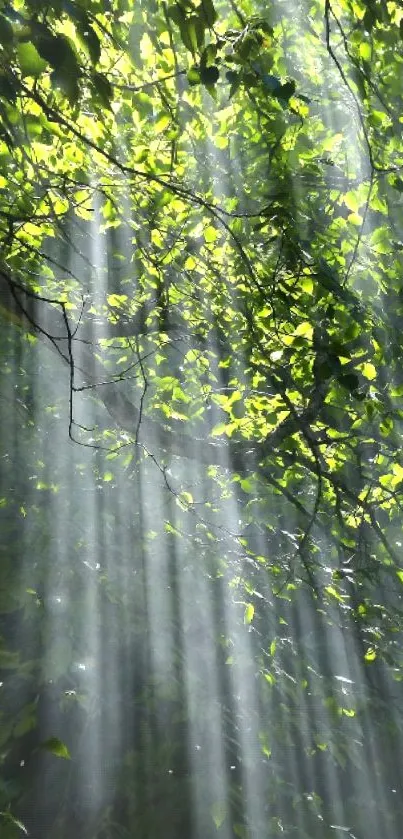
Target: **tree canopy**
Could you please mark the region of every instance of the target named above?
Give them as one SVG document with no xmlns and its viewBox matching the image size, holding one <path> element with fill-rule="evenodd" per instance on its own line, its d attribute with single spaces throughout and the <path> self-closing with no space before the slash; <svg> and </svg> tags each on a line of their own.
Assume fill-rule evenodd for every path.
<svg viewBox="0 0 403 839">
<path fill-rule="evenodd" d="M 403 285 L 402 121 L 403 7 L 399 0 L 241 0 L 136 0 L 1 0 L 0 5 L 0 186 L 1 434 L 0 693 L 0 820 L 6 839 L 28 832 L 41 839 L 67 839 L 75 829 L 83 839 L 178 837 L 337 837 L 398 839 L 402 814 L 402 697 Z M 99 760 L 103 782 L 90 777 Z"/>
</svg>

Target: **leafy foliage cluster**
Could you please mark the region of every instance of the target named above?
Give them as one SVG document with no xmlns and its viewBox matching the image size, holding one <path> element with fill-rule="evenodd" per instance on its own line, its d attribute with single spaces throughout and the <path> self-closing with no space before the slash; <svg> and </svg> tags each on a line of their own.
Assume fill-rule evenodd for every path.
<svg viewBox="0 0 403 839">
<path fill-rule="evenodd" d="M 0 810 L 7 839 L 28 828 L 42 837 L 107 837 L 201 835 L 332 837 L 338 829 L 358 839 L 397 835 L 401 815 L 401 650 L 402 610 L 401 507 L 403 490 L 401 325 L 403 312 L 401 83 L 403 8 L 397 0 L 314 0 L 309 3 L 234 2 L 142 0 L 5 0 L 0 3 L 0 285 L 2 370 L 1 509 L 6 537 L 0 565 L 0 763 Z M 101 734 L 107 797 L 99 802 L 86 757 Z M 153 626 L 164 627 L 173 643 L 164 666 L 152 664 Z M 79 663 L 92 657 L 103 667 L 103 685 L 83 678 Z M 169 593 L 169 608 L 156 624 L 158 586 Z M 185 744 L 197 736 L 202 744 L 199 765 Z M 223 755 L 213 744 L 213 731 L 222 733 Z"/>
</svg>

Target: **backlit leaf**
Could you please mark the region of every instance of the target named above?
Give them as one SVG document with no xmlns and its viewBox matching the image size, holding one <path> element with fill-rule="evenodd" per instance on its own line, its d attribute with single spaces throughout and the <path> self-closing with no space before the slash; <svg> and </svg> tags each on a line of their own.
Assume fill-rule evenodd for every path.
<svg viewBox="0 0 403 839">
<path fill-rule="evenodd" d="M 214 802 L 210 810 L 213 821 L 217 830 L 223 825 L 226 819 L 227 815 L 227 807 L 226 802 L 223 800 Z"/>
<path fill-rule="evenodd" d="M 65 759 L 70 759 L 71 756 L 67 747 L 58 737 L 52 737 L 40 744 L 40 748 L 45 751 L 49 752 L 57 757 Z"/>
<path fill-rule="evenodd" d="M 253 604 L 250 603 L 246 605 L 244 613 L 244 623 L 247 625 L 251 624 L 253 620 L 255 612 L 255 608 L 254 608 Z"/>
<path fill-rule="evenodd" d="M 43 59 L 34 45 L 34 44 L 28 41 L 18 45 L 17 51 L 21 69 L 22 76 L 38 76 L 43 73 L 47 66 L 47 62 Z"/>
</svg>

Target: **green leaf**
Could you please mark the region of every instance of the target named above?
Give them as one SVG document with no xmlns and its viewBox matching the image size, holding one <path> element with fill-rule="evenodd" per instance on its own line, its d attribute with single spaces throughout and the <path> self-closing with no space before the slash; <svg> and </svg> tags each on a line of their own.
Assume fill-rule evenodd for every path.
<svg viewBox="0 0 403 839">
<path fill-rule="evenodd" d="M 193 504 L 194 500 L 192 495 L 190 492 L 186 491 L 182 491 L 179 497 L 183 504 L 187 507 L 192 504 Z"/>
<path fill-rule="evenodd" d="M 280 86 L 275 92 L 276 97 L 287 102 L 295 93 L 296 85 L 294 79 Z"/>
<path fill-rule="evenodd" d="M 101 44 L 97 34 L 90 25 L 83 25 L 85 26 L 80 26 L 78 30 L 80 39 L 87 50 L 91 61 L 93 65 L 96 65 L 100 58 L 101 54 Z"/>
<path fill-rule="evenodd" d="M 226 800 L 214 802 L 210 810 L 215 826 L 217 830 L 223 825 L 227 816 L 227 809 Z"/>
<path fill-rule="evenodd" d="M 14 38 L 14 31 L 12 26 L 8 19 L 2 14 L 0 14 L 0 42 L 6 49 L 13 45 Z"/>
<path fill-rule="evenodd" d="M 106 76 L 103 73 L 95 72 L 92 75 L 92 81 L 95 92 L 101 102 L 105 108 L 110 108 L 111 101 L 113 96 L 113 89 L 111 84 Z"/>
<path fill-rule="evenodd" d="M 43 59 L 32 42 L 24 42 L 17 45 L 17 53 L 20 65 L 22 76 L 30 76 L 37 77 L 47 69 L 47 62 Z"/>
<path fill-rule="evenodd" d="M 54 35 L 49 32 L 36 39 L 36 45 L 39 53 L 51 66 L 57 70 L 63 68 L 77 77 L 80 72 L 77 58 L 73 48 L 67 37 L 62 35 Z"/>
<path fill-rule="evenodd" d="M 365 654 L 364 658 L 366 662 L 371 662 L 375 660 L 377 656 L 376 651 L 372 648 L 370 647 Z"/>
<path fill-rule="evenodd" d="M 176 3 L 169 7 L 168 11 L 168 15 L 171 20 L 179 26 L 180 26 L 184 23 L 186 15 L 179 3 Z"/>
<path fill-rule="evenodd" d="M 241 40 L 238 47 L 237 52 L 239 56 L 244 62 L 257 56 L 260 50 L 260 46 L 257 41 L 255 33 L 248 32 Z"/>
<path fill-rule="evenodd" d="M 199 16 L 193 15 L 188 18 L 185 18 L 179 25 L 180 32 L 183 44 L 194 56 L 199 48 L 204 44 L 204 26 Z"/>
<path fill-rule="evenodd" d="M 367 379 L 371 381 L 375 379 L 377 374 L 376 368 L 375 367 L 372 363 L 368 362 L 367 362 L 363 364 L 361 369 L 363 376 Z"/>
<path fill-rule="evenodd" d="M 244 613 L 244 625 L 248 625 L 252 623 L 254 617 L 255 611 L 254 605 L 250 603 L 248 603 L 245 608 Z"/>
<path fill-rule="evenodd" d="M 207 27 L 211 28 L 217 20 L 218 16 L 213 4 L 212 0 L 202 0 L 201 4 L 201 8 Z"/>
<path fill-rule="evenodd" d="M 56 737 L 52 737 L 41 743 L 39 748 L 52 754 L 60 758 L 67 759 L 71 759 L 69 751 L 67 747 L 61 740 Z"/>
<path fill-rule="evenodd" d="M 200 70 L 200 76 L 201 80 L 204 85 L 209 86 L 216 84 L 219 77 L 219 70 L 217 66 L 213 65 L 214 66 L 202 67 Z"/>
<path fill-rule="evenodd" d="M 13 733 L 14 737 L 21 737 L 32 729 L 36 727 L 37 721 L 37 711 L 36 702 L 32 702 L 24 706 L 19 713 L 13 729 Z"/>
<path fill-rule="evenodd" d="M 344 715 L 351 718 L 352 717 L 354 717 L 356 713 L 354 709 L 348 709 L 343 707 L 342 710 L 343 715 Z"/>
<path fill-rule="evenodd" d="M 360 56 L 365 62 L 369 62 L 371 60 L 372 50 L 370 43 L 366 41 L 363 41 L 360 45 L 359 50 Z"/>
<path fill-rule="evenodd" d="M 54 35 L 49 31 L 41 34 L 36 40 L 36 44 L 39 54 L 54 68 L 51 77 L 51 82 L 53 86 L 61 90 L 69 100 L 71 104 L 75 104 L 79 96 L 79 87 L 78 83 L 81 73 L 76 54 L 68 38 L 62 35 Z"/>
<path fill-rule="evenodd" d="M 313 334 L 313 328 L 312 324 L 308 321 L 304 321 L 299 324 L 295 330 L 294 335 L 308 338 L 310 340 Z"/>
<path fill-rule="evenodd" d="M 219 234 L 215 227 L 211 225 L 209 225 L 204 231 L 204 238 L 207 244 L 208 243 L 214 243 L 218 237 L 220 235 Z"/>
<path fill-rule="evenodd" d="M 59 89 L 66 97 L 73 106 L 78 100 L 80 91 L 77 79 L 74 75 L 69 72 L 69 68 L 64 66 L 54 70 L 53 71 L 50 76 L 51 82 L 53 87 Z"/>
<path fill-rule="evenodd" d="M 376 22 L 376 15 L 374 10 L 368 4 L 363 20 L 367 33 L 371 33 L 371 31 Z"/>
<path fill-rule="evenodd" d="M 352 224 L 357 227 L 361 226 L 363 222 L 363 217 L 358 213 L 350 213 L 347 218 L 347 222 L 348 221 Z"/>
<path fill-rule="evenodd" d="M 230 82 L 229 99 L 233 97 L 239 88 L 243 80 L 241 73 L 237 73 L 229 71 L 226 75 L 228 81 Z"/>
<path fill-rule="evenodd" d="M 221 423 L 220 423 L 213 427 L 212 432 L 211 431 L 212 436 L 220 436 L 223 434 L 227 433 L 228 428 L 228 424 L 223 422 Z"/>
<path fill-rule="evenodd" d="M 214 62 L 217 54 L 217 44 L 208 44 L 202 52 L 200 59 L 200 65 L 203 67 L 211 66 Z"/>
<path fill-rule="evenodd" d="M 392 187 L 396 190 L 401 193 L 403 192 L 403 180 L 399 177 L 395 177 L 392 181 Z"/>
<path fill-rule="evenodd" d="M 17 669 L 20 665 L 20 656 L 18 652 L 12 652 L 4 649 L 0 649 L 0 667 L 6 669 Z"/>
<path fill-rule="evenodd" d="M 239 823 L 234 823 L 233 827 L 235 835 L 241 838 L 239 839 L 248 839 L 248 832 L 246 828 L 243 824 Z"/>
<path fill-rule="evenodd" d="M 9 102 L 13 104 L 16 102 L 17 94 L 17 83 L 15 79 L 11 79 L 4 76 L 0 75 L 0 96 L 7 100 Z"/>
<path fill-rule="evenodd" d="M 325 590 L 329 595 L 335 599 L 340 602 L 343 602 L 343 596 L 332 586 L 327 586 L 326 585 Z"/>
<path fill-rule="evenodd" d="M 232 85 L 238 81 L 241 77 L 241 73 L 231 70 L 226 72 L 226 78 L 228 82 Z"/>
<path fill-rule="evenodd" d="M 194 65 L 188 70 L 187 74 L 187 78 L 189 82 L 189 84 L 193 86 L 194 85 L 199 84 L 201 80 L 200 73 L 200 72 L 196 65 Z"/>
<path fill-rule="evenodd" d="M 270 93 L 274 93 L 276 96 L 281 87 L 281 82 L 279 78 L 273 75 L 269 74 L 262 74 L 261 78 L 264 86 Z"/>
<path fill-rule="evenodd" d="M 341 375 L 337 377 L 340 384 L 347 390 L 351 393 L 354 393 L 358 389 L 360 384 L 360 380 L 356 373 L 347 373 Z"/>
</svg>

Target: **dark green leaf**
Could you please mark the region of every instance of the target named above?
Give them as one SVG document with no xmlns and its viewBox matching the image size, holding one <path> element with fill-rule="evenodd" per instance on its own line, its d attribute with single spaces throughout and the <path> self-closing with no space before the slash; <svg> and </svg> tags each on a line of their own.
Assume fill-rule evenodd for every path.
<svg viewBox="0 0 403 839">
<path fill-rule="evenodd" d="M 376 22 L 376 15 L 369 5 L 368 5 L 364 16 L 363 21 L 366 31 L 370 34 L 373 27 Z"/>
<path fill-rule="evenodd" d="M 347 390 L 351 393 L 354 393 L 358 389 L 360 384 L 360 380 L 356 373 L 347 373 L 342 375 L 338 376 L 338 380 L 341 385 Z"/>
<path fill-rule="evenodd" d="M 203 84 L 207 86 L 216 84 L 219 77 L 219 70 L 217 66 L 213 65 L 214 66 L 205 67 L 200 69 L 200 77 Z"/>
<path fill-rule="evenodd" d="M 20 664 L 20 660 L 19 653 L 9 651 L 4 649 L 0 649 L 0 667 L 6 669 L 11 669 L 18 668 Z"/>
<path fill-rule="evenodd" d="M 179 26 L 181 38 L 184 45 L 194 56 L 197 52 L 198 42 L 196 31 L 196 27 L 194 19 L 185 19 Z"/>
<path fill-rule="evenodd" d="M 184 22 L 186 17 L 183 10 L 179 4 L 175 4 L 168 9 L 168 15 L 171 20 L 179 26 L 181 26 Z"/>
<path fill-rule="evenodd" d="M 95 91 L 100 100 L 104 107 L 109 108 L 110 104 L 113 94 L 113 89 L 111 84 L 106 76 L 102 73 L 94 72 L 92 75 L 92 80 Z"/>
<path fill-rule="evenodd" d="M 228 71 L 226 74 L 226 79 L 230 84 L 229 99 L 233 96 L 239 88 L 242 81 L 242 76 L 240 73 L 233 71 Z"/>
<path fill-rule="evenodd" d="M 197 46 L 199 49 L 203 47 L 205 39 L 205 24 L 200 15 L 196 15 L 189 18 L 189 23 L 193 23 L 195 28 Z"/>
<path fill-rule="evenodd" d="M 403 180 L 399 177 L 395 177 L 392 182 L 392 187 L 399 192 L 403 192 Z"/>
<path fill-rule="evenodd" d="M 260 19 L 257 23 L 258 28 L 263 32 L 269 36 L 273 36 L 274 32 L 272 25 L 267 21 L 263 19 Z"/>
<path fill-rule="evenodd" d="M 261 77 L 265 88 L 272 93 L 277 94 L 277 91 L 281 89 L 281 83 L 279 78 L 273 75 L 269 74 L 262 74 Z"/>
<path fill-rule="evenodd" d="M 314 368 L 315 380 L 322 382 L 327 380 L 339 372 L 341 368 L 341 364 L 340 360 L 336 357 L 328 357 L 327 359 L 317 364 L 314 364 Z"/>
<path fill-rule="evenodd" d="M 256 39 L 252 33 L 244 36 L 240 42 L 239 46 L 237 51 L 240 58 L 244 61 L 256 55 L 258 51 L 258 45 Z"/>
<path fill-rule="evenodd" d="M 90 25 L 78 28 L 79 34 L 81 39 L 88 51 L 92 64 L 96 65 L 100 58 L 101 52 L 101 45 L 98 36 L 92 27 Z"/>
<path fill-rule="evenodd" d="M 256 87 L 257 81 L 256 76 L 254 73 L 250 72 L 245 72 L 240 78 L 240 80 L 248 91 L 249 88 Z"/>
<path fill-rule="evenodd" d="M 202 67 L 207 67 L 214 63 L 216 57 L 217 51 L 217 46 L 214 44 L 208 44 L 202 52 L 200 59 L 200 63 Z"/>
<path fill-rule="evenodd" d="M 12 26 L 8 19 L 2 14 L 0 14 L 0 42 L 6 49 L 12 45 L 14 38 L 14 31 Z"/>
<path fill-rule="evenodd" d="M 54 35 L 49 32 L 36 39 L 36 45 L 39 53 L 51 66 L 57 70 L 63 67 L 77 78 L 80 72 L 76 55 L 68 39 L 62 35 Z"/>
<path fill-rule="evenodd" d="M 14 104 L 16 100 L 17 92 L 17 86 L 14 78 L 10 78 L 5 76 L 0 75 L 0 97 L 2 97 L 12 104 Z"/>
<path fill-rule="evenodd" d="M 75 0 L 61 0 L 61 5 L 65 12 L 75 21 L 76 25 L 82 26 L 86 26 L 90 25 L 90 21 L 89 17 L 87 13 L 81 4 Z"/>
<path fill-rule="evenodd" d="M 275 92 L 276 97 L 283 100 L 288 102 L 289 98 L 294 95 L 296 86 L 294 79 L 280 86 Z"/>
<path fill-rule="evenodd" d="M 202 12 L 207 26 L 210 28 L 213 26 L 216 21 L 218 16 L 213 4 L 212 0 L 202 0 L 201 5 Z"/>
<path fill-rule="evenodd" d="M 76 77 L 69 72 L 69 68 L 63 65 L 60 68 L 56 69 L 52 72 L 50 77 L 52 86 L 60 90 L 66 97 L 73 106 L 78 101 L 79 95 L 79 85 Z"/>
</svg>

